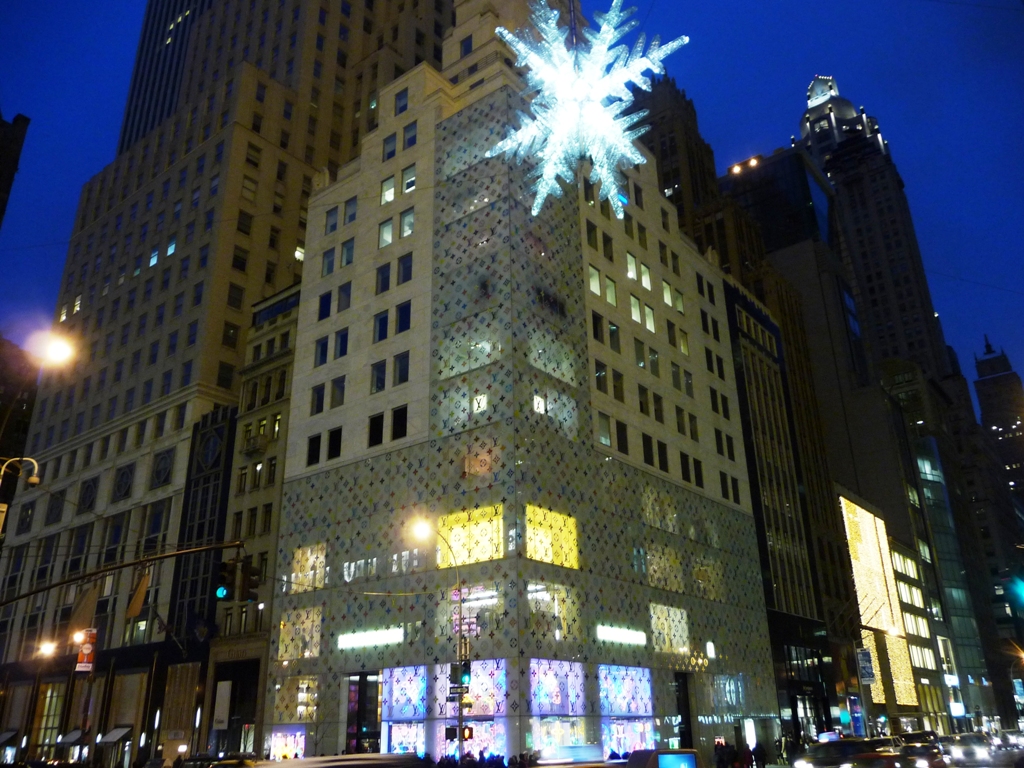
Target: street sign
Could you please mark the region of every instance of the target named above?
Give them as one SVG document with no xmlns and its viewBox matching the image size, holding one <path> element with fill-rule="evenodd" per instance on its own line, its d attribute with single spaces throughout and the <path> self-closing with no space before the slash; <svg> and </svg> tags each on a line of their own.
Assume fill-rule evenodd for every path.
<svg viewBox="0 0 1024 768">
<path fill-rule="evenodd" d="M 449 694 L 463 694 L 468 693 L 469 689 L 469 685 L 451 685 L 449 688 Z"/>
<path fill-rule="evenodd" d="M 860 683 L 867 685 L 872 685 L 876 683 L 875 672 L 873 668 L 872 656 L 869 649 L 856 649 L 857 660 L 860 676 Z"/>
<path fill-rule="evenodd" d="M 462 694 L 450 694 L 446 697 L 448 702 L 459 702 L 462 698 Z"/>
</svg>

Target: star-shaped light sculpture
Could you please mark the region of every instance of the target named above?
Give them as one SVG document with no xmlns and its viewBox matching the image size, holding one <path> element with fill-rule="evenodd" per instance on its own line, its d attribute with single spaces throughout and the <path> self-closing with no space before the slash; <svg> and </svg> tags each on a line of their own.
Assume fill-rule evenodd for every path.
<svg viewBox="0 0 1024 768">
<path fill-rule="evenodd" d="M 608 13 L 594 13 L 598 28 L 582 30 L 586 40 L 574 46 L 567 45 L 568 28 L 558 26 L 558 12 L 549 8 L 544 0 L 535 0 L 531 5 L 531 20 L 542 38 L 538 41 L 530 31 L 515 34 L 500 26 L 495 32 L 518 55 L 518 66 L 526 68 L 527 92 L 534 94 L 530 109 L 532 114 L 519 113 L 520 127 L 486 153 L 489 158 L 503 154 L 520 162 L 529 157 L 535 158 L 533 215 L 540 211 L 548 195 L 562 196 L 558 178 L 574 182 L 579 159 L 589 157 L 593 163 L 589 181 L 600 184 L 600 200 L 608 199 L 617 218 L 623 218 L 624 167 L 645 162 L 645 158 L 632 142 L 648 129 L 632 127 L 647 115 L 647 110 L 623 114 L 634 101 L 628 84 L 650 91 L 651 83 L 645 72 L 664 73 L 663 59 L 689 41 L 684 35 L 663 46 L 655 35 L 645 55 L 645 36 L 641 34 L 631 50 L 616 43 L 638 25 L 635 20 L 626 21 L 637 9 L 622 9 L 622 0 L 614 0 Z"/>
</svg>

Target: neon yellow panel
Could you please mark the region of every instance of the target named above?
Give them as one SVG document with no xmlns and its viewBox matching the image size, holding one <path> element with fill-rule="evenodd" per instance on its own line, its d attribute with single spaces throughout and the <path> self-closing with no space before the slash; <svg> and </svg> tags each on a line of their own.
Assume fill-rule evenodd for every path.
<svg viewBox="0 0 1024 768">
<path fill-rule="evenodd" d="M 499 504 L 463 512 L 455 512 L 438 518 L 437 530 L 441 537 L 448 540 L 451 550 L 442 541 L 438 541 L 438 568 L 444 568 L 497 559 L 501 557 L 502 533 L 503 527 L 502 518 L 503 506 Z M 451 557 L 454 552 L 454 563 Z"/>
<path fill-rule="evenodd" d="M 886 704 L 886 699 L 884 687 L 881 682 L 881 672 L 874 634 L 872 630 L 862 629 L 862 643 L 864 648 L 870 651 L 873 670 L 878 683 L 869 685 L 872 702 L 876 704 Z"/>
<path fill-rule="evenodd" d="M 914 675 L 912 668 L 908 645 L 904 638 L 889 635 L 884 638 L 897 705 L 918 705 L 918 699 Z"/>
<path fill-rule="evenodd" d="M 526 505 L 526 558 L 574 569 L 579 569 L 578 530 L 577 521 L 570 516 L 552 511 L 532 505 Z"/>
<path fill-rule="evenodd" d="M 861 619 L 863 625 L 884 631 L 895 636 L 902 636 L 904 631 L 903 621 L 885 526 L 881 519 L 844 497 L 840 497 L 846 528 Z"/>
</svg>

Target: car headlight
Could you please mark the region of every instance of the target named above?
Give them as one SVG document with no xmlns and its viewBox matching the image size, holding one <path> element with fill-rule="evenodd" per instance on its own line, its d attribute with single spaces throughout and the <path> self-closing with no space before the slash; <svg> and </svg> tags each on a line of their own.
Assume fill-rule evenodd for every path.
<svg viewBox="0 0 1024 768">
<path fill-rule="evenodd" d="M 951 747 L 951 754 L 954 759 L 963 759 L 963 750 L 959 747 Z"/>
<path fill-rule="evenodd" d="M 986 748 L 980 747 L 976 749 L 976 756 L 980 759 L 989 759 L 989 752 Z"/>
<path fill-rule="evenodd" d="M 929 764 L 927 760 L 920 758 L 915 761 L 915 768 L 928 768 Z"/>
<path fill-rule="evenodd" d="M 798 759 L 793 763 L 794 768 L 812 768 L 812 764 L 810 762 L 803 759 Z"/>
</svg>

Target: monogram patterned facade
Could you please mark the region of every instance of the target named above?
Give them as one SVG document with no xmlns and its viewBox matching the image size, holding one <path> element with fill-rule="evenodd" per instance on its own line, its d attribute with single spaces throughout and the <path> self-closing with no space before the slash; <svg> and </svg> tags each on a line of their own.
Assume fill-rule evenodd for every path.
<svg viewBox="0 0 1024 768">
<path fill-rule="evenodd" d="M 282 511 L 267 712 L 270 751 L 279 754 L 367 750 L 454 753 L 444 729 L 457 723 L 459 702 L 449 694 L 451 665 L 459 659 L 459 637 L 469 638 L 472 675 L 462 705 L 473 734 L 465 749 L 508 755 L 532 749 L 562 759 L 595 759 L 640 748 L 679 746 L 684 730 L 709 757 L 717 734 L 735 741 L 735 726 L 750 718 L 763 738 L 774 738 L 775 698 L 753 522 L 747 508 L 686 487 L 675 478 L 615 457 L 595 440 L 588 303 L 580 193 L 547 202 L 538 216 L 530 215 L 530 167 L 484 156 L 524 107 L 510 71 L 498 60 L 491 63 L 492 82 L 472 93 L 441 80 L 429 108 L 411 91 L 409 113 L 420 123 L 420 194 L 430 193 L 429 206 L 417 197 L 417 226 L 431 225 L 429 252 L 416 253 L 419 281 L 429 282 L 428 330 L 423 330 L 423 401 L 410 396 L 410 434 L 419 438 L 363 452 L 360 458 L 316 467 L 291 444 Z M 366 154 L 358 171 L 327 188 L 311 206 L 311 217 L 356 195 L 361 176 L 379 176 Z M 381 94 L 382 105 L 407 83 L 423 83 L 413 71 Z M 298 349 L 322 333 L 300 321 Z M 293 425 L 307 419 L 302 396 L 293 399 Z M 429 523 L 429 542 L 414 538 L 415 521 Z M 677 248 L 711 275 L 715 270 L 690 250 Z"/>
</svg>

